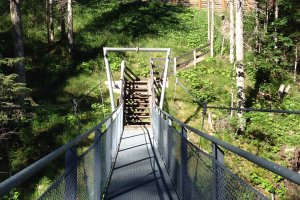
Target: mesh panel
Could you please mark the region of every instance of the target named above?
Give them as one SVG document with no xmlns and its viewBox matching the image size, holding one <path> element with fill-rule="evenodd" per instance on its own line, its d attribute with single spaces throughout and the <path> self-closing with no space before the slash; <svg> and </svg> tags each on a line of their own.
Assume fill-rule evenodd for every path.
<svg viewBox="0 0 300 200">
<path fill-rule="evenodd" d="M 73 166 L 68 168 L 64 174 L 55 180 L 54 184 L 48 188 L 48 190 L 38 199 L 97 199 L 101 199 L 105 189 L 108 179 L 110 175 L 112 166 L 115 159 L 123 128 L 122 124 L 123 120 L 123 109 L 122 105 L 114 115 L 116 117 L 109 118 L 106 124 L 106 129 L 102 134 L 97 128 L 95 131 L 97 136 L 95 141 L 92 146 L 89 147 L 87 151 L 78 158 L 77 162 L 74 162 Z"/>
<path fill-rule="evenodd" d="M 182 133 L 176 130 L 166 121 L 161 117 L 157 111 L 153 109 L 152 115 L 153 123 L 153 129 L 158 148 L 167 168 L 172 181 L 181 199 L 242 199 L 268 199 L 262 195 L 262 194 L 255 190 L 249 185 L 242 180 L 223 165 L 215 160 L 213 157 L 200 150 L 188 141 L 181 135 Z M 154 123 L 158 121 L 160 123 Z"/>
</svg>

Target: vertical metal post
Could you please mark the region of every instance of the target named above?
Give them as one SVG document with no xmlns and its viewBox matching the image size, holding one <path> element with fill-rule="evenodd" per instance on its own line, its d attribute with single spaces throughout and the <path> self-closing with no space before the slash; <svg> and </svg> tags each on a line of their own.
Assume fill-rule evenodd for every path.
<svg viewBox="0 0 300 200">
<path fill-rule="evenodd" d="M 163 106 L 165 93 L 167 78 L 168 69 L 170 56 L 171 50 L 172 49 L 168 49 L 167 52 L 165 65 L 164 70 L 163 84 L 162 89 L 160 103 L 159 108 L 162 109 L 163 109 Z"/>
<path fill-rule="evenodd" d="M 124 73 L 122 72 L 125 72 L 125 60 L 122 60 L 121 65 L 121 78 L 119 79 L 124 80 Z"/>
<path fill-rule="evenodd" d="M 154 87 L 154 83 L 155 79 L 154 81 L 153 65 L 153 60 L 154 59 L 150 58 L 150 91 L 151 89 L 150 94 L 151 96 L 150 101 L 150 105 L 155 104 L 155 96 Z"/>
<path fill-rule="evenodd" d="M 101 137 L 101 131 L 99 130 L 101 127 L 95 130 L 95 141 L 94 158 L 94 200 L 101 200 L 102 194 L 101 188 L 102 190 L 101 181 L 101 146 L 100 148 L 101 142 L 100 143 Z"/>
<path fill-rule="evenodd" d="M 105 162 L 104 162 L 105 167 L 105 171 L 104 175 L 106 179 L 109 175 L 111 167 L 112 159 L 112 134 L 113 130 L 112 125 L 112 116 L 111 118 L 107 120 L 106 124 L 107 130 L 106 129 L 105 148 Z"/>
<path fill-rule="evenodd" d="M 107 78 L 109 91 L 111 103 L 112 113 L 115 109 L 114 99 L 113 90 L 111 78 L 110 65 L 109 67 L 108 55 L 107 51 L 104 47 L 103 49 L 104 55 L 104 59 L 106 68 Z"/>
<path fill-rule="evenodd" d="M 213 195 L 213 199 L 216 199 L 221 200 L 225 199 L 225 190 L 226 184 L 225 186 L 223 170 L 220 166 L 219 168 L 218 165 L 224 165 L 224 153 L 217 145 L 213 143 L 212 146 L 212 155 L 215 159 L 215 161 L 213 161 L 213 173 L 212 184 L 213 191 L 212 189 Z"/>
<path fill-rule="evenodd" d="M 187 131 L 182 125 L 181 130 L 181 168 L 181 190 L 182 198 L 180 198 L 186 200 L 190 199 L 190 192 L 188 191 L 189 187 L 188 185 L 189 183 L 189 178 L 187 164 L 188 166 L 188 158 L 187 143 L 186 138 L 187 140 Z"/>
<path fill-rule="evenodd" d="M 172 151 L 172 147 L 171 134 L 173 134 L 171 130 L 172 126 L 172 121 L 173 123 L 172 119 L 168 118 L 168 123 L 167 138 L 166 137 L 167 141 L 167 160 L 166 158 L 167 165 L 167 169 L 170 170 L 171 163 Z"/>
<path fill-rule="evenodd" d="M 78 199 L 77 198 L 77 163 L 78 159 L 77 152 L 77 148 L 75 147 L 73 147 L 66 152 L 65 157 L 65 199 L 74 200 Z"/>
</svg>

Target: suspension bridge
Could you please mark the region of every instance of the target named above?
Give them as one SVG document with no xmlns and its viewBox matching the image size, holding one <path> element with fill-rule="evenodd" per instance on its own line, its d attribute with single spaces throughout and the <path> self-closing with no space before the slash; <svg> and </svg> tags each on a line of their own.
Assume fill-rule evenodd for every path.
<svg viewBox="0 0 300 200">
<path fill-rule="evenodd" d="M 95 126 L 26 168 L 0 184 L 0 196 L 4 195 L 31 177 L 35 175 L 61 155 L 65 155 L 65 168 L 63 172 L 39 199 L 93 199 L 97 200 L 104 199 L 269 199 L 262 194 L 228 169 L 224 164 L 225 150 L 250 161 L 296 184 L 300 184 L 300 175 L 296 172 L 266 160 L 195 129 L 175 118 L 163 110 L 165 92 L 166 88 L 171 49 L 166 48 L 104 48 L 104 55 L 112 112 L 106 119 Z M 126 66 L 124 60 L 121 64 L 121 79 L 119 89 L 120 94 L 116 106 L 108 57 L 108 52 L 122 52 L 124 51 L 151 52 L 166 53 L 164 67 L 156 67 L 152 59 L 150 66 L 150 78 L 140 79 Z M 189 134 L 194 134 L 211 142 L 211 154 L 205 152 L 189 141 Z M 88 137 L 92 137 L 94 141 L 83 154 L 78 155 L 77 145 Z M 173 69 L 176 73 L 176 63 Z"/>
</svg>

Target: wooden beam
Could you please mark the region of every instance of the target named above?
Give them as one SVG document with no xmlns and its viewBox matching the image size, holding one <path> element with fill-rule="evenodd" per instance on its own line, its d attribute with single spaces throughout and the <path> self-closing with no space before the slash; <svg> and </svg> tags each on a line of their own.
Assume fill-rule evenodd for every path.
<svg viewBox="0 0 300 200">
<path fill-rule="evenodd" d="M 222 11 L 225 11 L 226 9 L 226 1 L 224 0 L 222 0 Z"/>
<path fill-rule="evenodd" d="M 202 1 L 200 0 L 198 0 L 198 6 L 200 10 L 201 8 Z"/>
</svg>

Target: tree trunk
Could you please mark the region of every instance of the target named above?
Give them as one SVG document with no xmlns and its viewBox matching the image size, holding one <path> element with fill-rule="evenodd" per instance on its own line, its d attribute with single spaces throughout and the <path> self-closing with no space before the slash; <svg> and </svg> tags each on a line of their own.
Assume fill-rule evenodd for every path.
<svg viewBox="0 0 300 200">
<path fill-rule="evenodd" d="M 269 19 L 269 7 L 268 9 L 269 4 L 268 6 L 268 1 L 266 1 L 265 4 L 265 15 L 264 30 L 266 34 L 267 32 L 268 25 Z"/>
<path fill-rule="evenodd" d="M 234 27 L 235 29 L 234 24 L 234 3 L 233 1 L 235 0 L 230 0 L 230 27 L 230 63 L 233 63 L 234 61 L 234 44 L 235 46 L 234 41 Z"/>
<path fill-rule="evenodd" d="M 67 9 L 68 13 L 67 17 L 68 31 L 68 38 L 69 52 L 71 53 L 72 48 L 73 44 L 73 17 L 72 4 L 72 0 L 68 0 L 68 5 Z"/>
<path fill-rule="evenodd" d="M 212 9 L 211 16 L 211 31 L 210 38 L 211 36 L 210 43 L 210 51 L 211 57 L 214 57 L 214 20 L 215 8 L 215 4 L 214 0 L 212 0 L 211 9 Z"/>
<path fill-rule="evenodd" d="M 275 55 L 277 54 L 278 46 L 277 47 L 278 43 L 278 39 L 277 28 L 275 24 L 274 37 L 274 45 Z M 276 1 L 274 0 L 274 13 L 275 15 L 274 16 L 276 22 L 278 19 L 279 14 L 278 1 Z M 276 65 L 278 65 L 279 60 L 277 57 L 275 60 Z"/>
<path fill-rule="evenodd" d="M 298 49 L 296 45 L 295 58 L 294 73 L 294 82 L 296 82 L 297 69 L 298 61 Z"/>
<path fill-rule="evenodd" d="M 23 43 L 22 28 L 21 15 L 19 7 L 20 3 L 19 0 L 10 0 L 10 13 L 13 31 L 14 47 L 14 56 L 17 58 L 24 58 L 24 50 Z M 20 60 L 20 61 L 16 63 L 15 68 L 16 74 L 18 74 L 18 81 L 24 83 L 26 82 L 25 69 L 24 61 L 22 60 Z"/>
<path fill-rule="evenodd" d="M 207 0 L 207 14 L 208 24 L 207 22 L 208 26 L 208 43 L 210 43 L 211 36 L 210 35 L 211 31 L 210 24 L 211 26 L 210 22 L 211 24 L 210 20 L 211 22 L 210 17 L 211 17 L 210 14 L 210 0 Z"/>
<path fill-rule="evenodd" d="M 256 5 L 255 11 L 256 13 L 255 18 L 256 24 L 255 28 L 256 40 L 256 50 L 259 54 L 260 52 L 260 48 L 261 44 L 260 46 L 259 30 L 260 25 L 259 20 L 259 3 L 257 0 Z"/>
<path fill-rule="evenodd" d="M 244 87 L 245 77 L 243 60 L 244 58 L 244 48 L 243 27 L 243 12 L 242 14 L 243 3 L 242 5 L 243 0 L 236 0 L 236 72 L 237 92 L 237 103 L 238 108 L 244 108 L 245 106 L 245 92 Z M 239 128 L 241 132 L 243 132 L 245 128 L 245 123 L 243 117 L 243 112 L 239 110 L 238 115 L 240 121 Z"/>
<path fill-rule="evenodd" d="M 53 13 L 53 0 L 46 0 L 47 19 L 47 25 L 48 39 L 48 43 L 50 43 L 54 42 L 54 30 Z"/>
<path fill-rule="evenodd" d="M 65 18 L 65 0 L 61 0 L 60 4 L 61 20 L 61 41 L 65 41 L 66 37 L 66 33 Z"/>
</svg>

